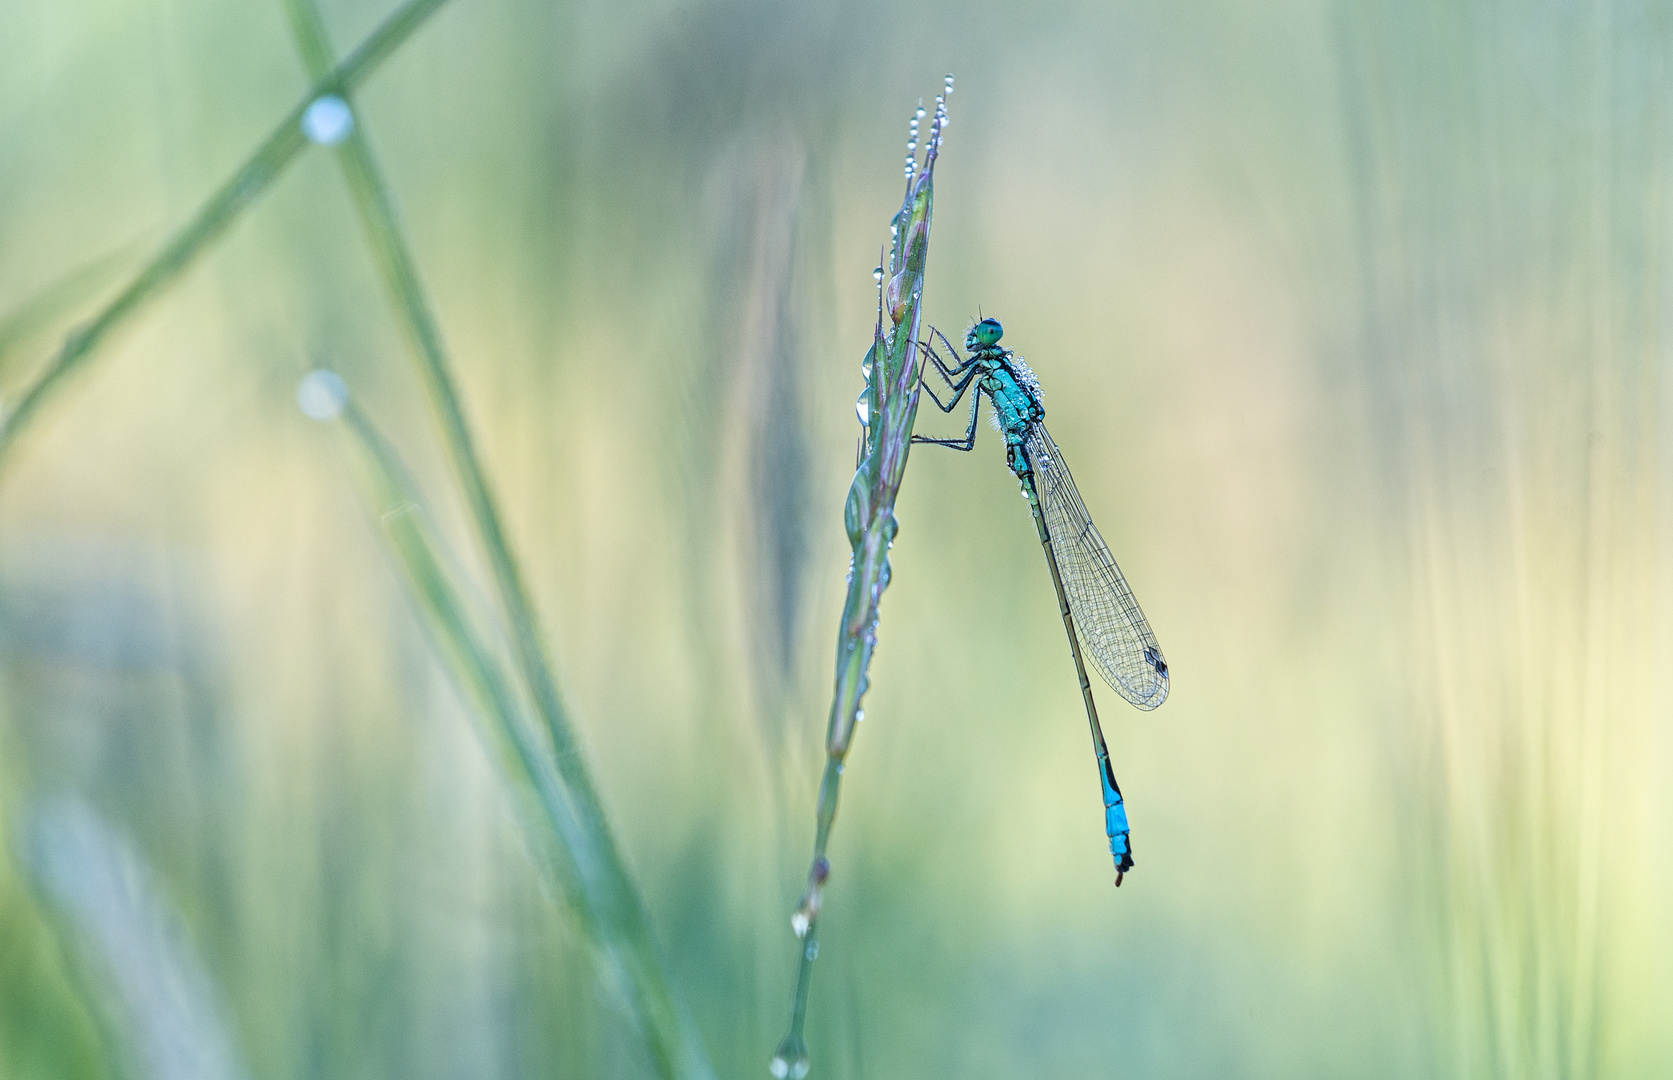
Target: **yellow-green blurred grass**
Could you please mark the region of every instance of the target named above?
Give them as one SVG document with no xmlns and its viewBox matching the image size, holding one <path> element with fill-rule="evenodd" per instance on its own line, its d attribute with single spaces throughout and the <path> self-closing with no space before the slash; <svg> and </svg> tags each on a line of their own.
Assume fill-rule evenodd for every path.
<svg viewBox="0 0 1673 1080">
<path fill-rule="evenodd" d="M 1531 19 L 1485 12 L 1440 17 L 1421 35 L 1391 10 L 1351 28 L 1347 49 L 1363 232 L 1369 349 L 1387 405 L 1389 500 L 1399 522 L 1405 669 L 1415 738 L 1406 751 L 1417 828 L 1409 846 L 1422 921 L 1432 932 L 1434 1024 L 1448 1038 L 1440 1060 L 1463 1076 L 1637 1075 L 1667 1050 L 1662 1028 L 1669 983 L 1644 962 L 1666 948 L 1666 936 L 1645 916 L 1666 887 L 1653 854 L 1666 847 L 1652 792 L 1666 777 L 1653 732 L 1667 705 L 1659 648 L 1665 644 L 1663 392 L 1667 185 L 1673 178 L 1663 120 L 1667 90 L 1666 12 L 1603 8 Z M 1406 82 L 1395 73 L 1422 69 L 1430 78 Z"/>
</svg>

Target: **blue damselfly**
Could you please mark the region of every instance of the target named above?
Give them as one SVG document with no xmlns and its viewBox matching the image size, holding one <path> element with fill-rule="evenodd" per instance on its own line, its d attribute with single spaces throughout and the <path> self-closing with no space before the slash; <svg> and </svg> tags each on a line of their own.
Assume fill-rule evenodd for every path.
<svg viewBox="0 0 1673 1080">
<path fill-rule="evenodd" d="M 936 438 L 914 434 L 912 441 L 971 451 L 975 443 L 980 399 L 985 393 L 993 405 L 995 424 L 1004 436 L 1008 461 L 1030 505 L 1055 588 L 1091 730 L 1103 792 L 1108 837 L 1117 872 L 1116 886 L 1133 864 L 1126 810 L 1114 775 L 1083 659 L 1083 648 L 1107 683 L 1137 708 L 1150 711 L 1162 703 L 1169 691 L 1168 668 L 1151 628 L 1078 493 L 1063 456 L 1043 424 L 1044 412 L 1038 379 L 1022 358 L 998 345 L 1004 331 L 997 320 L 985 317 L 971 327 L 964 342 L 970 358 L 964 360 L 942 334 L 935 332 L 954 360 L 950 368 L 927 342 L 922 349 L 953 394 L 943 403 L 924 376 L 923 387 L 943 412 L 951 412 L 969 392 L 971 420 L 963 438 Z"/>
</svg>

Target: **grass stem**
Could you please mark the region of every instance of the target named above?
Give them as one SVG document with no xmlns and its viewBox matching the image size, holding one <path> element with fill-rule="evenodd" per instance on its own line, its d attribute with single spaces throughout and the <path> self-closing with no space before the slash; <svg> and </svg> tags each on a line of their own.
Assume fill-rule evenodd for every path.
<svg viewBox="0 0 1673 1080">
<path fill-rule="evenodd" d="M 802 944 L 790 1028 L 769 1064 L 770 1073 L 781 1080 L 800 1080 L 810 1068 L 804 1031 L 813 963 L 819 953 L 817 926 L 830 866 L 827 850 L 838 805 L 845 759 L 861 716 L 861 701 L 869 683 L 867 673 L 876 642 L 880 599 L 890 580 L 889 550 L 899 526 L 892 511 L 903 479 L 919 397 L 921 307 L 933 202 L 933 177 L 946 117 L 944 95 L 938 98 L 921 172 L 909 165 L 906 196 L 892 223 L 893 246 L 879 283 L 879 310 L 871 348 L 862 366 L 868 380 L 866 422 L 860 463 L 845 502 L 844 519 L 853 552 L 837 649 L 835 686 L 826 739 L 827 759 L 817 804 L 815 844 L 806 888 L 791 923 Z M 916 150 L 918 121 L 913 121 L 911 150 Z"/>
<path fill-rule="evenodd" d="M 407 0 L 341 64 L 327 70 L 298 104 L 284 117 L 253 154 L 110 302 L 87 323 L 71 332 L 58 352 L 0 420 L 0 466 L 21 432 L 71 374 L 83 367 L 112 334 L 158 296 L 220 238 L 309 145 L 300 124 L 308 106 L 323 93 L 347 93 L 362 83 L 447 0 Z"/>
<path fill-rule="evenodd" d="M 337 150 L 353 201 L 413 354 L 495 583 L 525 686 L 543 723 L 564 797 L 562 812 L 571 819 L 563 830 L 580 884 L 577 909 L 590 936 L 624 974 L 629 997 L 662 1076 L 704 1078 L 713 1075 L 694 1022 L 673 987 L 665 961 L 651 931 L 647 912 L 617 847 L 552 674 L 523 574 L 512 550 L 467 420 L 438 322 L 424 290 L 410 246 L 403 233 L 396 203 L 362 128 L 357 122 Z M 329 70 L 332 53 L 323 22 L 312 0 L 285 0 L 300 52 L 313 75 Z M 341 94 L 353 105 L 346 87 Z"/>
</svg>

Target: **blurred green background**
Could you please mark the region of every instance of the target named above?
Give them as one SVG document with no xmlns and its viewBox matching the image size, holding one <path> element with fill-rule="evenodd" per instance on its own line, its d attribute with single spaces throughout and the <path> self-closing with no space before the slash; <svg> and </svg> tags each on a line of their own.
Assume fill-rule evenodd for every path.
<svg viewBox="0 0 1673 1080">
<path fill-rule="evenodd" d="M 718 1076 L 760 1076 L 787 1020 L 796 949 L 787 924 L 805 873 L 847 553 L 841 524 L 879 251 L 898 200 L 909 110 L 958 75 L 939 173 L 925 312 L 953 338 L 982 311 L 1041 374 L 1050 426 L 1168 654 L 1175 690 L 1154 715 L 1101 694 L 1139 865 L 1114 891 L 1081 709 L 1038 543 L 991 429 L 969 457 L 921 447 L 908 471 L 865 724 L 849 761 L 808 1026 L 816 1077 L 1655 1077 L 1673 1074 L 1673 738 L 1673 547 L 1673 5 L 1232 4 L 539 3 L 453 0 L 366 83 L 359 117 L 395 191 L 604 803 Z M 651 1076 L 638 1028 L 538 872 L 465 705 L 432 653 L 346 468 L 342 438 L 296 411 L 297 379 L 329 365 L 404 451 L 459 552 L 474 552 L 429 411 L 332 154 L 314 148 L 56 398 L 6 458 L 0 518 L 0 1077 L 374 1077 Z M 239 164 L 309 87 L 280 4 L 9 1 L 0 12 L 0 393 L 7 401 Z M 323 6 L 339 52 L 363 38 L 390 8 L 353 0 Z"/>
</svg>

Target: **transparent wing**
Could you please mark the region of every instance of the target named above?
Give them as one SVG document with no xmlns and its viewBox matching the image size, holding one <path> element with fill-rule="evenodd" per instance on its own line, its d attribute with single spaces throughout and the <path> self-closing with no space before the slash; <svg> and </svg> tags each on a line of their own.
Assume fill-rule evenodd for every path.
<svg viewBox="0 0 1673 1080">
<path fill-rule="evenodd" d="M 1033 468 L 1042 509 L 1072 615 L 1084 651 L 1110 686 L 1138 708 L 1148 710 L 1160 705 L 1170 691 L 1167 666 L 1153 632 L 1116 563 L 1083 504 L 1060 451 L 1042 424 L 1035 424 L 1030 432 L 1026 449 Z"/>
</svg>

